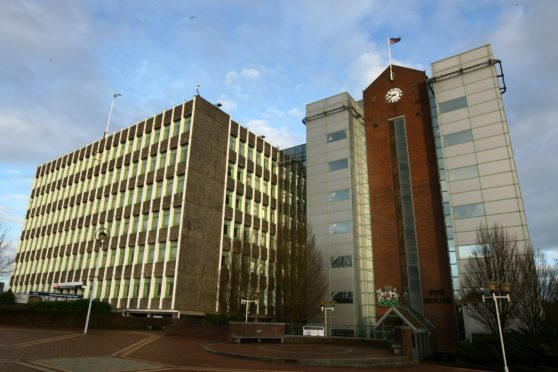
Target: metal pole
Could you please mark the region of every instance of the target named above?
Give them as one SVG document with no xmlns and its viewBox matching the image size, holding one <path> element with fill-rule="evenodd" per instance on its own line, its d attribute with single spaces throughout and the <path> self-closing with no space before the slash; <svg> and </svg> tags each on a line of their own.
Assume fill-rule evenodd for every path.
<svg viewBox="0 0 558 372">
<path fill-rule="evenodd" d="M 328 336 L 327 319 L 327 308 L 324 308 L 324 319 L 325 325 L 324 323 L 325 329 L 325 334 L 326 338 Z"/>
<path fill-rule="evenodd" d="M 499 308 L 497 302 L 497 298 L 500 297 L 504 298 L 508 298 L 508 302 L 509 300 L 509 295 L 507 296 L 498 296 L 497 297 L 495 293 L 492 293 L 496 311 L 498 326 L 499 333 L 501 345 L 503 356 L 504 366 L 504 370 L 505 372 L 509 372 L 509 369 L 508 369 L 506 357 L 504 343 L 499 314 Z"/>
<path fill-rule="evenodd" d="M 97 260 L 97 264 L 95 270 L 95 275 L 93 278 L 93 284 L 91 290 L 89 294 L 89 302 L 88 309 L 84 331 L 84 334 L 87 334 L 91 310 L 92 306 L 93 296 L 95 295 L 96 291 L 97 280 L 98 270 L 100 263 L 101 255 L 102 257 L 103 247 L 104 242 L 102 239 L 101 241 L 99 253 Z"/>
<path fill-rule="evenodd" d="M 246 307 L 245 312 L 245 322 L 246 324 L 248 320 L 249 306 L 249 302 L 247 299 L 245 302 Z"/>
<path fill-rule="evenodd" d="M 119 93 L 114 93 L 113 96 L 111 103 L 110 109 L 109 110 L 109 114 L 106 128 L 104 132 L 103 137 L 104 138 L 107 136 L 111 120 L 111 117 L 114 104 L 116 97 L 121 96 L 121 94 Z"/>
</svg>

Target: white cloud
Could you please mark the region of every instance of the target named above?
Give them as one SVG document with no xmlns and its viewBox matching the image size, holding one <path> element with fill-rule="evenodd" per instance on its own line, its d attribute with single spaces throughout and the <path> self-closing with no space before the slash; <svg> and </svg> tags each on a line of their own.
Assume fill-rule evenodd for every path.
<svg viewBox="0 0 558 372">
<path fill-rule="evenodd" d="M 349 73 L 352 79 L 357 84 L 355 90 L 361 92 L 376 79 L 386 67 L 385 62 L 379 53 L 369 51 L 359 55 L 357 59 L 351 63 Z M 354 97 L 359 97 L 361 93 L 360 94 Z M 354 91 L 350 93 L 355 93 Z"/>
<path fill-rule="evenodd" d="M 229 85 L 229 86 L 234 84 L 240 80 L 261 80 L 261 73 L 259 69 L 253 68 L 242 68 L 239 72 L 235 71 L 230 71 L 226 73 L 225 80 L 225 84 Z"/>
<path fill-rule="evenodd" d="M 246 68 L 241 70 L 241 76 L 247 79 L 252 80 L 258 80 L 261 78 L 261 74 L 259 70 L 254 68 Z"/>
<path fill-rule="evenodd" d="M 260 136 L 265 136 L 265 140 L 282 149 L 294 146 L 305 142 L 305 138 L 296 134 L 288 127 L 275 127 L 271 125 L 265 120 L 250 120 L 246 125 L 250 130 Z"/>
<path fill-rule="evenodd" d="M 238 106 L 237 103 L 231 100 L 224 99 L 220 99 L 219 101 L 222 105 L 221 109 L 226 112 L 228 113 L 232 112 L 236 110 Z"/>
<path fill-rule="evenodd" d="M 234 71 L 230 71 L 226 74 L 225 79 L 225 84 L 230 85 L 234 84 L 238 77 L 238 74 Z"/>
</svg>

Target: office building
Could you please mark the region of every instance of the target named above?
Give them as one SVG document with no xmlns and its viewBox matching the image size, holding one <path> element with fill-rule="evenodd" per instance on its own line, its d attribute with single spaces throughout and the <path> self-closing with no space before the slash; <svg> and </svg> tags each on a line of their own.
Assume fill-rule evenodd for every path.
<svg viewBox="0 0 558 372">
<path fill-rule="evenodd" d="M 208 312 L 244 313 L 241 297 L 257 298 L 251 312 L 264 317 L 273 316 L 275 291 L 274 278 L 278 228 L 285 212 L 293 226 L 298 226 L 299 206 L 305 202 L 302 188 L 304 175 L 297 161 L 285 157 L 278 149 L 235 122 L 227 114 L 197 95 L 193 100 L 163 112 L 41 166 L 37 170 L 10 285 L 15 293 L 34 293 L 46 296 L 53 292 L 90 296 L 96 263 L 100 261 L 95 298 L 110 302 L 116 310 L 134 314 L 202 315 Z M 101 227 L 108 229 L 109 238 L 102 249 L 94 237 Z"/>
<path fill-rule="evenodd" d="M 500 62 L 494 59 L 488 45 L 431 64 L 433 77 L 428 77 L 425 72 L 399 66 L 389 67 L 364 90 L 362 101 L 355 102 L 346 92 L 306 105 L 307 147 L 308 223 L 314 230 L 328 269 L 330 284 L 328 298 L 338 302 L 332 315 L 332 333 L 352 327 L 355 335 L 363 325 L 383 323 L 391 305 L 396 304 L 423 322 L 422 332 L 429 333 L 433 327 L 433 350 L 447 350 L 453 347 L 458 333 L 479 331 L 478 325 L 456 308 L 454 300 L 461 297 L 459 278 L 465 275 L 465 262 L 474 248 L 476 232 L 483 224 L 489 226 L 497 223 L 518 239 L 520 245 L 528 244 L 529 237 L 501 95 L 505 90 Z M 382 301 L 395 293 L 394 302 Z"/>
<path fill-rule="evenodd" d="M 432 72 L 428 92 L 430 99 L 437 160 L 441 187 L 447 243 L 451 266 L 452 283 L 455 299 L 460 297 L 460 278 L 465 274 L 466 261 L 475 247 L 476 232 L 482 224 L 491 228 L 496 223 L 516 240 L 520 249 L 530 245 L 530 239 L 528 229 L 502 97 L 506 89 L 501 61 L 494 58 L 490 45 L 486 45 L 433 63 L 431 67 Z M 464 330 L 467 335 L 481 330 L 478 323 L 467 316 L 466 308 L 463 308 Z"/>
</svg>

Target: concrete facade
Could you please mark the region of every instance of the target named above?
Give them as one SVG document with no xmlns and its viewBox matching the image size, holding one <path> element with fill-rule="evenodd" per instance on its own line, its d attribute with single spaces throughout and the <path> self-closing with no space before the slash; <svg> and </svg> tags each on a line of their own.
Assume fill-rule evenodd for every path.
<svg viewBox="0 0 558 372">
<path fill-rule="evenodd" d="M 267 317 L 273 314 L 278 221 L 281 221 L 277 198 L 281 194 L 278 162 L 284 158 L 279 150 L 235 122 L 227 114 L 197 95 L 193 100 L 154 116 L 39 167 L 37 171 L 17 255 L 11 286 L 15 293 L 72 293 L 109 301 L 116 309 L 131 313 L 146 313 L 202 315 L 206 312 L 238 312 L 244 308 L 239 299 L 242 295 L 260 294 L 251 311 Z M 94 236 L 100 227 L 108 228 L 110 237 L 101 252 Z M 98 259 L 100 263 L 97 292 L 90 293 Z M 73 288 L 54 288 L 59 283 L 76 284 Z M 282 183 L 290 188 L 290 180 Z M 83 293 L 81 284 L 88 286 Z"/>
<path fill-rule="evenodd" d="M 476 233 L 481 225 L 491 227 L 497 223 L 516 239 L 520 248 L 531 244 L 525 214 L 502 97 L 505 88 L 500 61 L 493 58 L 490 44 L 466 52 L 432 63 L 432 77 L 429 82 L 436 148 L 444 209 L 446 230 L 455 298 L 460 298 L 460 279 L 465 273 L 465 264 L 475 246 Z M 465 330 L 467 334 L 480 330 L 477 323 L 468 317 L 465 311 Z"/>
<path fill-rule="evenodd" d="M 316 244 L 320 249 L 328 275 L 329 285 L 326 301 L 336 300 L 335 310 L 328 315 L 334 336 L 336 331 L 357 332 L 355 327 L 373 325 L 375 321 L 375 306 L 372 246 L 368 189 L 365 139 L 363 113 L 360 104 L 354 101 L 348 93 L 341 94 L 307 105 L 305 122 L 307 127 L 307 218 L 316 238 Z M 347 327 L 341 331 L 342 325 Z"/>
</svg>

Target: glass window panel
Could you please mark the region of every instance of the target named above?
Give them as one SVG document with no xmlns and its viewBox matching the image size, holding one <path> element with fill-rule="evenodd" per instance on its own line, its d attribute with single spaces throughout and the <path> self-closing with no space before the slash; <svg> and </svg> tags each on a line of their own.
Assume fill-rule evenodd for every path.
<svg viewBox="0 0 558 372">
<path fill-rule="evenodd" d="M 477 217 L 484 215 L 484 203 L 476 203 L 474 204 L 470 204 L 453 207 L 454 217 L 456 219 L 468 218 Z"/>
<path fill-rule="evenodd" d="M 332 292 L 332 299 L 337 303 L 353 303 L 353 293 L 349 291 L 335 291 L 337 292 Z"/>
<path fill-rule="evenodd" d="M 332 202 L 344 200 L 348 200 L 349 198 L 350 192 L 349 194 L 349 189 L 342 189 L 340 190 L 334 191 L 329 194 L 329 201 Z"/>
<path fill-rule="evenodd" d="M 332 142 L 344 139 L 348 138 L 347 137 L 347 131 L 345 130 L 340 130 L 342 131 L 338 131 L 327 134 L 327 142 Z"/>
<path fill-rule="evenodd" d="M 464 167 L 452 169 L 448 170 L 448 176 L 450 181 L 454 181 L 459 180 L 470 178 L 477 177 L 479 176 L 477 164 L 472 166 Z"/>
<path fill-rule="evenodd" d="M 340 222 L 332 224 L 329 225 L 329 233 L 332 234 L 339 234 L 352 232 L 352 221 L 343 221 L 345 222 Z"/>
<path fill-rule="evenodd" d="M 472 141 L 473 139 L 472 131 L 469 129 L 470 130 L 466 130 L 444 135 L 444 142 L 445 146 L 449 146 L 463 143 Z"/>
<path fill-rule="evenodd" d="M 474 250 L 475 252 L 476 246 L 477 245 L 464 245 L 458 247 L 459 258 L 462 259 L 466 259 L 472 257 Z"/>
<path fill-rule="evenodd" d="M 339 256 L 331 257 L 331 267 L 333 268 L 337 268 L 352 267 L 352 256 L 348 255 L 344 256 Z"/>
<path fill-rule="evenodd" d="M 348 168 L 348 159 L 344 158 L 346 159 L 342 159 L 329 162 L 329 171 L 333 171 L 343 169 Z"/>
<path fill-rule="evenodd" d="M 467 107 L 467 101 L 465 96 L 461 97 L 459 97 L 454 99 L 439 103 L 439 113 L 445 113 L 463 108 Z"/>
</svg>

